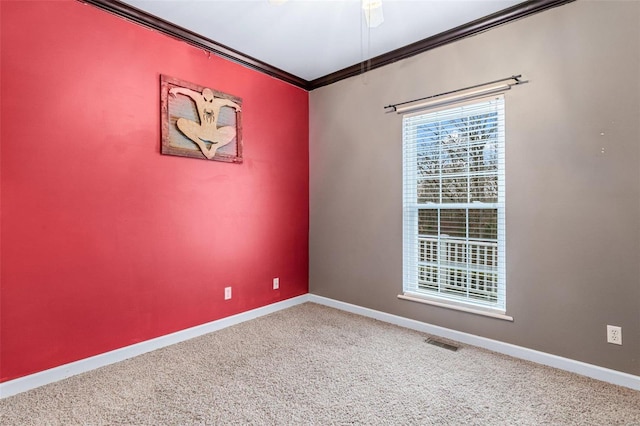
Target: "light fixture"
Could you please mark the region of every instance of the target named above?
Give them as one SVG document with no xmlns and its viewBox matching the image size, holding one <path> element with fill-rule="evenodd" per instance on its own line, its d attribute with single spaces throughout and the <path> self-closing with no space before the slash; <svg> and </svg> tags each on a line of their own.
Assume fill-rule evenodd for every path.
<svg viewBox="0 0 640 426">
<path fill-rule="evenodd" d="M 384 20 L 382 8 L 382 0 L 362 0 L 362 7 L 366 20 L 368 28 L 375 28 L 382 24 Z"/>
</svg>

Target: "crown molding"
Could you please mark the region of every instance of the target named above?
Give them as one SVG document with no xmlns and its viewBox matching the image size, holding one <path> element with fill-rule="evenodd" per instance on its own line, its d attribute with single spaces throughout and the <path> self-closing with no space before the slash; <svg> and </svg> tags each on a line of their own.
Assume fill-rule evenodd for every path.
<svg viewBox="0 0 640 426">
<path fill-rule="evenodd" d="M 301 78 L 254 58 L 186 29 L 171 23 L 120 1 L 116 0 L 77 0 L 82 3 L 91 5 L 135 23 L 139 24 L 187 43 L 247 67 L 271 76 L 298 87 L 308 90 L 309 82 Z"/>
<path fill-rule="evenodd" d="M 416 55 L 427 51 L 483 32 L 498 26 L 553 8 L 575 1 L 576 0 L 529 0 L 430 37 L 316 79 L 309 81 L 272 66 L 214 41 L 117 0 L 77 0 L 83 3 L 89 4 L 133 22 L 186 42 L 194 46 L 301 88 L 310 91 Z"/>
<path fill-rule="evenodd" d="M 377 68 L 408 58 L 427 51 L 483 32 L 493 28 L 534 14 L 569 3 L 576 0 L 529 0 L 454 28 L 381 55 L 319 78 L 309 82 L 309 90 L 313 90 L 362 73 Z"/>
</svg>

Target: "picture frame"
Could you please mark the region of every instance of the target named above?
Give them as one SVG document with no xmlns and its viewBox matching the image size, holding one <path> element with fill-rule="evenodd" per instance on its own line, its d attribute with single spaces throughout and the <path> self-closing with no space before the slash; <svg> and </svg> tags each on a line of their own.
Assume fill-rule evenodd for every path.
<svg viewBox="0 0 640 426">
<path fill-rule="evenodd" d="M 234 163 L 243 163 L 242 127 L 242 99 L 223 92 L 165 75 L 161 75 L 161 154 Z"/>
</svg>

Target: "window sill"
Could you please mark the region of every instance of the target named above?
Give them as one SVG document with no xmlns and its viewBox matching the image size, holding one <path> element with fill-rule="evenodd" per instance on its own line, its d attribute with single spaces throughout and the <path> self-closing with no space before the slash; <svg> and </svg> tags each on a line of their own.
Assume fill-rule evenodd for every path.
<svg viewBox="0 0 640 426">
<path fill-rule="evenodd" d="M 419 296 L 415 296 L 409 293 L 410 294 L 401 294 L 397 296 L 400 299 L 420 303 L 446 308 L 489 317 L 513 322 L 514 321 L 513 317 L 505 315 L 505 314 L 498 311 L 486 311 L 481 309 L 444 302 L 438 301 L 425 297 Z"/>
</svg>

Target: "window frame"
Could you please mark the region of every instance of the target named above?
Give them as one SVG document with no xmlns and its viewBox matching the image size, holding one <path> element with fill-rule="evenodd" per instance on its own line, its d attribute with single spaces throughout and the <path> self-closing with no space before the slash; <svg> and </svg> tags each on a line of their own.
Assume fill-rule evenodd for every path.
<svg viewBox="0 0 640 426">
<path fill-rule="evenodd" d="M 435 108 L 404 114 L 402 118 L 403 160 L 403 293 L 399 298 L 511 320 L 506 314 L 506 235 L 505 224 L 506 220 L 505 185 L 505 104 L 504 95 L 500 94 L 447 105 Z M 412 136 L 407 135 L 407 121 L 419 117 L 425 118 L 424 125 L 443 122 L 439 116 L 450 114 L 454 116 L 471 117 L 485 112 L 497 111 L 497 132 L 495 142 L 498 150 L 497 173 L 497 202 L 471 202 L 469 196 L 472 192 L 470 185 L 466 188 L 467 202 L 452 204 L 442 202 L 442 184 L 439 191 L 440 203 L 419 204 L 418 199 L 417 132 Z M 438 291 L 420 289 L 418 285 L 419 263 L 419 238 L 426 239 L 419 234 L 418 219 L 421 210 L 434 210 L 439 212 L 451 208 L 465 209 L 467 219 L 465 224 L 466 240 L 466 281 L 467 297 L 443 293 L 438 282 Z M 474 210 L 497 209 L 496 235 L 497 265 L 495 269 L 497 289 L 496 302 L 474 300 L 469 296 L 470 280 L 469 254 L 471 245 L 469 235 L 469 209 Z M 437 269 L 439 275 L 442 269 L 453 271 L 451 264 L 442 266 L 438 262 Z M 440 230 L 441 216 L 438 212 L 438 248 L 442 239 Z M 472 175 L 467 166 L 466 174 L 469 180 Z M 416 132 L 418 125 L 410 127 Z M 467 150 L 471 146 L 467 139 Z M 441 170 L 443 162 L 437 165 Z M 485 108 L 480 106 L 486 104 Z"/>
</svg>

